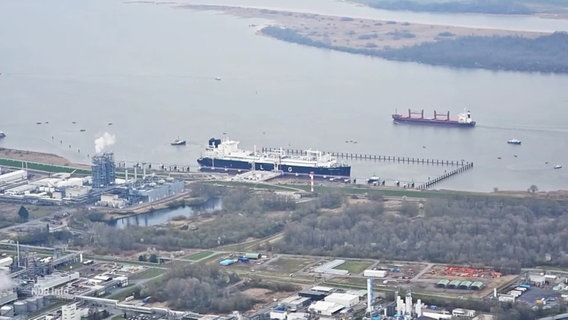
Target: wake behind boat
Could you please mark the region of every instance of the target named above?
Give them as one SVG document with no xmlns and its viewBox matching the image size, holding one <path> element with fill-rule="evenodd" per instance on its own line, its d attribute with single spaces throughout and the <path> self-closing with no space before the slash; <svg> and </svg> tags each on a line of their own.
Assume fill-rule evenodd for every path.
<svg viewBox="0 0 568 320">
<path fill-rule="evenodd" d="M 222 171 L 243 172 L 252 170 L 265 171 L 280 171 L 286 175 L 309 175 L 313 172 L 314 176 L 329 178 L 336 177 L 350 177 L 351 167 L 350 165 L 338 162 L 336 158 L 329 154 L 320 151 L 312 150 L 307 150 L 301 155 L 288 155 L 281 149 L 274 152 L 261 152 L 244 150 L 239 148 L 239 142 L 228 139 L 221 141 L 221 139 L 211 138 L 203 154 L 197 161 L 203 170 Z"/>
<path fill-rule="evenodd" d="M 424 118 L 424 110 L 419 111 L 419 112 L 408 109 L 408 115 L 399 114 L 399 113 L 392 114 L 392 118 L 394 123 L 414 124 L 425 125 L 445 126 L 462 127 L 475 127 L 476 122 L 472 120 L 470 111 L 458 114 L 458 119 L 450 119 L 450 112 L 444 113 L 439 113 L 434 111 L 434 118 Z"/>
</svg>

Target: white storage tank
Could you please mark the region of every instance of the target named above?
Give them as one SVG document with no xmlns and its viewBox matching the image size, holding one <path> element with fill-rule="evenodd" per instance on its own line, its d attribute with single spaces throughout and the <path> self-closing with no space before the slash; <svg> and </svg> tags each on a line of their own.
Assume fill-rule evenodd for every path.
<svg viewBox="0 0 568 320">
<path fill-rule="evenodd" d="M 13 311 L 13 307 L 10 305 L 5 305 L 0 308 L 0 316 L 11 317 L 13 317 L 14 316 Z"/>
<path fill-rule="evenodd" d="M 5 258 L 0 258 L 0 267 L 9 267 L 13 264 L 13 260 L 14 261 L 12 257 L 3 257 Z"/>
<path fill-rule="evenodd" d="M 27 305 L 27 311 L 31 313 L 37 311 L 36 297 L 31 297 L 26 299 Z"/>
<path fill-rule="evenodd" d="M 13 305 L 15 314 L 20 315 L 27 313 L 27 303 L 25 300 L 21 300 L 19 301 L 15 301 Z"/>
</svg>

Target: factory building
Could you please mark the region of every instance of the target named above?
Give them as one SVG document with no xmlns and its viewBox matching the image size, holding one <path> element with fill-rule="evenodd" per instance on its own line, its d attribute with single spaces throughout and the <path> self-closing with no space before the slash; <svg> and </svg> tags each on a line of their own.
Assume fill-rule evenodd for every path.
<svg viewBox="0 0 568 320">
<path fill-rule="evenodd" d="M 61 319 L 64 320 L 79 320 L 81 319 L 81 315 L 79 311 L 77 309 L 76 304 L 72 303 L 74 304 L 64 305 L 61 308 L 62 313 L 61 314 Z"/>
<path fill-rule="evenodd" d="M 298 295 L 296 295 L 285 298 L 279 302 L 289 311 L 294 312 L 308 306 L 310 304 L 311 300 L 310 298 L 297 296 Z"/>
<path fill-rule="evenodd" d="M 90 188 L 81 186 L 75 186 L 71 187 L 65 188 L 64 192 L 64 196 L 65 198 L 70 200 L 79 198 L 87 196 L 91 190 Z"/>
<path fill-rule="evenodd" d="M 321 316 L 325 316 L 329 317 L 333 316 L 337 314 L 343 309 L 344 309 L 344 306 L 332 302 L 322 301 L 317 301 L 309 306 L 308 310 Z"/>
<path fill-rule="evenodd" d="M 93 188 L 102 188 L 114 185 L 116 176 L 116 170 L 114 161 L 114 157 L 113 153 L 104 153 L 100 155 L 93 156 L 91 170 L 92 168 L 92 182 Z"/>
<path fill-rule="evenodd" d="M 368 278 L 385 278 L 388 274 L 388 270 L 374 270 L 366 269 L 368 270 L 364 270 L 363 275 Z"/>
<path fill-rule="evenodd" d="M 343 293 L 332 293 L 324 298 L 324 301 L 329 302 L 330 302 L 343 306 L 344 308 L 348 308 L 353 306 L 359 303 L 359 296 Z"/>
<path fill-rule="evenodd" d="M 34 285 L 33 291 L 40 293 L 49 292 L 55 288 L 63 284 L 79 279 L 79 272 L 72 273 L 58 274 L 47 275 L 42 278 L 38 278 L 36 283 Z"/>
<path fill-rule="evenodd" d="M 100 206 L 110 207 L 115 208 L 124 208 L 129 203 L 126 199 L 118 197 L 120 196 L 116 194 L 103 194 L 100 196 L 100 200 L 97 204 Z"/>
<path fill-rule="evenodd" d="M 152 202 L 166 198 L 182 192 L 184 191 L 185 184 L 183 180 L 174 180 L 173 178 L 169 178 L 166 180 L 160 179 L 155 182 L 151 182 L 147 184 L 141 186 L 141 188 L 136 190 L 135 194 L 139 196 L 147 199 L 147 202 Z"/>
</svg>

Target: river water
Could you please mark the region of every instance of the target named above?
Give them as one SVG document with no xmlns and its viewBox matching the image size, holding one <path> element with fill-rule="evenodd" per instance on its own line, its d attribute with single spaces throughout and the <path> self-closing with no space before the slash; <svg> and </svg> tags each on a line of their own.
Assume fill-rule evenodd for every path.
<svg viewBox="0 0 568 320">
<path fill-rule="evenodd" d="M 169 4 L 127 3 L 106 0 L 70 1 L 0 1 L 0 104 L 2 112 L 0 127 L 7 135 L 0 143 L 0 147 L 24 149 L 56 153 L 75 161 L 88 163 L 95 152 L 95 140 L 107 132 L 115 139 L 105 140 L 105 151 L 113 151 L 118 161 L 190 166 L 195 169 L 197 158 L 209 137 L 220 137 L 224 133 L 251 149 L 255 146 L 310 148 L 332 151 L 474 161 L 474 169 L 438 184 L 434 188 L 486 191 L 495 189 L 525 190 L 534 183 L 541 190 L 567 189 L 568 179 L 568 107 L 568 75 L 467 70 L 390 61 L 300 46 L 257 35 L 249 25 L 268 23 L 262 19 L 245 19 L 212 12 L 202 12 L 179 8 Z M 331 0 L 295 1 L 238 1 L 244 5 L 403 21 L 542 31 L 568 30 L 568 21 L 529 17 L 506 17 L 471 15 L 441 15 L 383 11 Z M 450 167 L 360 161 L 351 161 L 353 177 L 361 181 L 372 175 L 379 175 L 390 183 L 395 180 L 421 182 L 442 173 Z M 390 118 L 391 113 L 409 108 L 424 108 L 426 113 L 450 111 L 454 114 L 468 108 L 479 125 L 472 130 L 394 125 Z M 190 143 L 183 148 L 168 145 L 176 137 L 187 139 Z M 520 146 L 507 145 L 506 141 L 512 138 L 523 140 Z M 561 170 L 552 169 L 555 164 L 564 165 Z M 202 3 L 224 3 L 213 0 Z"/>
<path fill-rule="evenodd" d="M 162 224 L 178 217 L 183 217 L 187 218 L 206 213 L 217 211 L 222 209 L 222 201 L 219 199 L 210 199 L 205 204 L 186 206 L 173 209 L 165 209 L 123 218 L 117 219 L 109 223 L 112 226 L 121 229 L 131 226 L 137 226 L 144 227 Z"/>
</svg>

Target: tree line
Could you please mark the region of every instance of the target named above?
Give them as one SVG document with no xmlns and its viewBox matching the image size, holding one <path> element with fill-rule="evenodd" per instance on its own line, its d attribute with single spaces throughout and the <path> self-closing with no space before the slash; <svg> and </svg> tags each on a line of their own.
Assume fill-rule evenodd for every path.
<svg viewBox="0 0 568 320">
<path fill-rule="evenodd" d="M 403 202 L 397 213 L 386 211 L 381 201 L 359 204 L 348 204 L 340 211 L 323 211 L 314 207 L 287 224 L 284 230 L 284 239 L 275 245 L 274 250 L 287 253 L 327 255 L 348 257 L 420 261 L 457 264 L 481 264 L 493 267 L 505 273 L 518 273 L 521 267 L 533 267 L 539 265 L 568 266 L 568 203 L 560 200 L 543 200 L 532 198 L 517 199 L 469 198 L 464 196 L 449 199 L 438 198 L 425 200 L 422 209 L 417 208 L 418 203 L 409 201 Z"/>
<path fill-rule="evenodd" d="M 192 264 L 190 265 L 177 265 L 170 268 L 159 281 L 152 282 L 140 292 L 142 296 L 150 296 L 157 301 L 163 302 L 167 302 L 170 308 L 181 310 L 191 310 L 195 312 L 202 313 L 218 312 L 227 313 L 236 310 L 244 311 L 249 309 L 258 301 L 237 291 L 231 290 L 231 287 L 241 281 L 240 277 L 236 273 L 225 270 L 216 265 L 198 264 Z"/>
<path fill-rule="evenodd" d="M 177 250 L 185 248 L 214 248 L 222 245 L 235 244 L 251 238 L 261 239 L 283 231 L 283 240 L 265 248 L 282 253 L 309 254 L 361 258 L 424 261 L 459 264 L 481 264 L 494 267 L 506 273 L 516 273 L 523 267 L 532 267 L 540 265 L 568 266 L 568 202 L 561 199 L 541 199 L 528 192 L 525 198 L 465 195 L 425 199 L 419 205 L 416 201 L 402 200 L 398 208 L 385 210 L 383 197 L 378 193 L 370 193 L 366 201 L 353 202 L 338 189 L 320 193 L 313 201 L 298 205 L 292 200 L 267 191 L 255 193 L 246 188 L 235 188 L 227 192 L 222 198 L 224 209 L 202 218 L 197 227 L 186 231 L 174 226 L 142 227 L 129 227 L 119 232 L 106 224 L 96 223 L 90 226 L 91 231 L 88 235 L 73 240 L 75 245 L 94 247 L 98 252 L 107 253 L 142 250 L 152 247 L 164 250 Z"/>
</svg>

